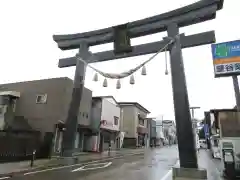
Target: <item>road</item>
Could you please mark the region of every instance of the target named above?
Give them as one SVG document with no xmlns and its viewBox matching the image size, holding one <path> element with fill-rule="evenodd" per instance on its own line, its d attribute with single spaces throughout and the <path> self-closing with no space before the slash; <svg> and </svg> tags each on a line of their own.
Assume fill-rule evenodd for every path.
<svg viewBox="0 0 240 180">
<path fill-rule="evenodd" d="M 104 160 L 101 161 L 75 165 L 56 168 L 48 169 L 41 171 L 34 171 L 14 177 L 10 178 L 5 178 L 11 180 L 43 180 L 41 179 L 48 180 L 66 180 L 64 179 L 78 180 L 82 179 L 87 180 L 124 180 L 128 179 L 135 180 L 166 180 L 171 179 L 171 167 L 175 165 L 178 160 L 177 146 L 173 146 L 171 147 L 167 147 L 152 149 L 147 149 L 144 154 L 140 154 L 125 156 L 120 158 Z"/>
</svg>

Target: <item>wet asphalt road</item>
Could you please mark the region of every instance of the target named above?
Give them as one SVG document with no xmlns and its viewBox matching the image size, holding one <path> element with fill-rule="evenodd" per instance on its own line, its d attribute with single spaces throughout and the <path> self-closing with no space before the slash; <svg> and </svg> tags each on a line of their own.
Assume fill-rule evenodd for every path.
<svg viewBox="0 0 240 180">
<path fill-rule="evenodd" d="M 34 171 L 27 174 L 23 174 L 17 177 L 7 178 L 10 180 L 43 180 L 51 180 L 55 179 L 62 180 L 76 180 L 80 179 L 89 180 L 125 180 L 129 179 L 134 180 L 166 180 L 171 179 L 169 171 L 171 170 L 171 167 L 175 165 L 178 159 L 177 145 L 176 146 L 168 147 L 152 149 L 146 149 L 145 153 L 136 155 L 127 156 L 116 159 L 108 160 L 104 160 L 100 162 L 96 162 L 88 164 L 83 164 L 69 167 L 65 167 L 60 169 L 49 169 L 44 171 L 34 172 Z"/>
</svg>

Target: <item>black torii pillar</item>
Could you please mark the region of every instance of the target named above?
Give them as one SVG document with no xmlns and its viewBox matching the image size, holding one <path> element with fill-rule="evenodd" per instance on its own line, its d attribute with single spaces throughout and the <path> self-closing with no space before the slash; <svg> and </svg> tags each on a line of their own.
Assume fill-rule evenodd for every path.
<svg viewBox="0 0 240 180">
<path fill-rule="evenodd" d="M 86 63 L 84 63 L 89 56 L 88 50 L 88 46 L 85 42 L 80 45 L 79 52 L 75 57 L 76 61 L 76 66 L 73 84 L 71 101 L 70 102 L 66 121 L 65 125 L 66 129 L 63 135 L 62 152 L 62 156 L 71 156 L 74 152 L 75 139 L 78 125 L 78 118 L 80 105 L 84 88 L 84 84 L 86 67 Z M 78 58 L 82 59 L 83 60 L 78 60 Z"/>
<path fill-rule="evenodd" d="M 190 168 L 198 168 L 197 158 L 195 146 L 195 142 L 194 138 L 188 138 L 190 137 L 194 137 L 190 112 L 188 96 L 186 84 L 182 54 L 181 45 L 179 34 L 179 29 L 176 23 L 169 25 L 167 30 L 168 36 L 175 39 L 174 43 L 170 47 L 169 52 L 170 50 L 170 59 L 171 67 L 172 81 L 173 97 L 174 103 L 177 134 L 179 154 L 180 164 L 181 167 Z"/>
</svg>

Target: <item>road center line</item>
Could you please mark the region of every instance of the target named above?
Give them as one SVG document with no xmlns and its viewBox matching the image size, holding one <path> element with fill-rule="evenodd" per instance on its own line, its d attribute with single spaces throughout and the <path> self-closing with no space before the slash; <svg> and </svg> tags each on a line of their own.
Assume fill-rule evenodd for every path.
<svg viewBox="0 0 240 180">
<path fill-rule="evenodd" d="M 25 173 L 24 174 L 24 175 L 28 175 L 40 173 L 49 171 L 58 170 L 66 168 L 68 168 L 81 165 L 87 165 L 103 161 L 107 161 L 120 158 L 127 156 L 138 155 L 143 153 L 132 153 L 134 154 L 122 155 L 115 157 L 108 158 L 99 160 L 91 161 L 87 163 L 80 163 L 71 165 L 56 167 L 45 169 L 43 170 L 33 171 Z"/>
<path fill-rule="evenodd" d="M 93 165 L 98 167 L 86 168 L 85 167 L 87 166 L 89 165 L 85 165 L 79 168 L 72 170 L 71 172 L 81 171 L 92 170 L 105 168 L 111 165 L 112 163 L 113 162 L 109 162 L 107 163 L 103 163 L 93 164 Z M 102 166 L 97 166 L 98 165 L 104 165 Z"/>
<path fill-rule="evenodd" d="M 7 176 L 5 177 L 0 177 L 0 180 L 7 179 L 11 178 Z"/>
</svg>

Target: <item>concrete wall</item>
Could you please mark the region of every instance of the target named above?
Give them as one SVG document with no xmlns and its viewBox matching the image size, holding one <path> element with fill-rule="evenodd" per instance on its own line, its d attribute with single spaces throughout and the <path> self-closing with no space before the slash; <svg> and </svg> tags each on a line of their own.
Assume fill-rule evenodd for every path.
<svg viewBox="0 0 240 180">
<path fill-rule="evenodd" d="M 125 137 L 133 138 L 137 138 L 137 127 L 139 126 L 145 128 L 149 127 L 148 126 L 147 124 L 148 124 L 147 120 L 144 120 L 144 125 L 140 125 L 139 122 L 138 115 L 139 113 L 141 117 L 145 119 L 147 115 L 148 114 L 144 112 L 140 109 L 133 105 L 129 105 L 125 106 L 121 106 L 122 112 L 122 120 L 123 118 L 122 130 L 120 130 L 126 132 Z"/>
<path fill-rule="evenodd" d="M 54 132 L 55 125 L 60 120 L 64 122 L 66 119 L 73 85 L 73 81 L 66 77 L 58 78 L 48 79 L 33 81 L 21 82 L 17 83 L 5 84 L 0 85 L 0 91 L 17 91 L 21 93 L 21 95 L 17 102 L 16 107 L 16 116 L 23 116 L 27 119 L 29 123 L 33 128 L 42 132 Z M 85 89 L 83 93 L 83 97 L 80 109 L 80 114 L 84 113 L 84 116 L 80 116 L 79 122 L 85 125 L 90 124 L 90 111 L 92 94 L 90 90 Z M 36 97 L 41 94 L 47 94 L 47 102 L 43 104 L 36 104 Z"/>
<path fill-rule="evenodd" d="M 107 98 L 103 98 L 102 101 L 102 107 L 101 120 L 105 120 L 106 122 L 106 124 L 102 124 L 100 128 L 112 130 L 115 131 L 119 131 L 120 123 L 120 113 L 121 111 L 117 104 L 113 101 L 110 100 L 112 99 Z M 115 124 L 114 116 L 115 117 L 117 118 L 117 124 Z"/>
<path fill-rule="evenodd" d="M 152 118 L 150 121 L 149 119 L 150 125 L 150 137 L 155 138 L 156 138 L 156 120 L 155 122 Z"/>
<path fill-rule="evenodd" d="M 102 105 L 101 100 L 99 99 L 93 99 L 92 101 L 91 116 L 91 129 L 95 131 L 95 132 L 99 132 L 99 127 L 101 119 Z"/>
<path fill-rule="evenodd" d="M 138 124 L 136 115 L 137 113 L 137 109 L 133 106 L 123 106 L 121 107 L 122 111 L 122 127 L 121 131 L 125 132 L 125 137 L 133 138 L 137 138 L 137 131 L 136 126 L 137 128 L 137 122 Z"/>
<path fill-rule="evenodd" d="M 138 126 L 142 127 L 147 128 L 148 124 L 147 126 L 148 123 L 147 120 L 144 120 L 144 126 L 140 125 L 138 121 L 138 114 L 140 114 L 140 116 L 144 119 L 146 119 L 147 115 L 147 113 L 142 111 L 142 110 L 136 107 L 135 106 L 136 111 L 136 115 L 135 118 L 136 116 L 135 120 L 138 125 Z"/>
</svg>

